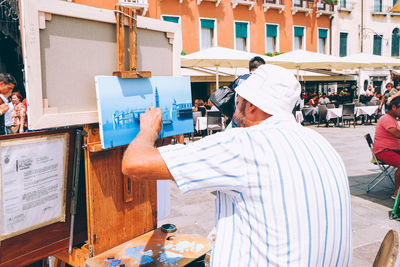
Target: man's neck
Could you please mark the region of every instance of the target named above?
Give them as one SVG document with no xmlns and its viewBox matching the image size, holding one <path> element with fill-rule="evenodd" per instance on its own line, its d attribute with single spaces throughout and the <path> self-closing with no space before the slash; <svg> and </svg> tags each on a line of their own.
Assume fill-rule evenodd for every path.
<svg viewBox="0 0 400 267">
<path fill-rule="evenodd" d="M 398 116 L 391 110 L 390 110 L 386 113 L 388 114 L 394 118 L 397 119 Z"/>
</svg>

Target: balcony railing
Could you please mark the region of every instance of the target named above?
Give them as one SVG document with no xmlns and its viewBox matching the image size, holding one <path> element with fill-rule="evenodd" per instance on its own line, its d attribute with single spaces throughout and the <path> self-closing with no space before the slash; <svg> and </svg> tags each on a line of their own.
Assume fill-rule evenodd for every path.
<svg viewBox="0 0 400 267">
<path fill-rule="evenodd" d="M 19 14 L 20 16 L 18 5 L 18 1 L 0 1 L 0 31 L 2 31 L 4 35 L 11 38 L 15 43 L 19 45 L 20 43 L 19 20 Z"/>
<path fill-rule="evenodd" d="M 256 2 L 256 0 L 231 0 L 232 4 L 232 7 L 235 8 L 238 4 L 241 5 L 247 5 L 249 6 L 249 10 L 250 10 L 255 6 Z"/>
<path fill-rule="evenodd" d="M 146 13 L 148 9 L 149 5 L 147 0 L 119 0 L 118 3 L 119 5 L 131 7 L 139 8 L 143 9 L 143 11 L 142 15 L 144 16 Z"/>
<path fill-rule="evenodd" d="M 324 15 L 333 16 L 334 12 L 333 13 L 332 9 L 331 5 L 330 5 L 323 3 L 318 2 L 317 5 L 316 16 L 318 17 L 322 15 Z"/>
<path fill-rule="evenodd" d="M 220 5 L 221 0 L 197 0 L 197 4 L 200 5 L 202 1 L 215 2 L 216 7 L 218 7 L 219 3 Z"/>
<path fill-rule="evenodd" d="M 296 14 L 298 12 L 302 12 L 306 14 L 307 17 L 311 12 L 314 4 L 314 1 L 312 0 L 293 0 L 292 3 L 293 3 L 292 10 L 292 15 Z"/>
<path fill-rule="evenodd" d="M 282 13 L 285 7 L 284 0 L 264 0 L 264 5 L 263 3 L 264 11 L 265 12 L 269 11 L 267 10 L 270 9 L 277 9 L 279 13 Z"/>
</svg>

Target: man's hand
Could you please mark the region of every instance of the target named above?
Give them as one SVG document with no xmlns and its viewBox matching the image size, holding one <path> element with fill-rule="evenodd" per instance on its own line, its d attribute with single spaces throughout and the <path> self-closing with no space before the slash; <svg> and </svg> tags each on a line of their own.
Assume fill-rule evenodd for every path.
<svg viewBox="0 0 400 267">
<path fill-rule="evenodd" d="M 160 108 L 156 108 L 153 106 L 144 113 L 143 112 L 140 116 L 140 134 L 139 132 L 140 137 L 149 142 L 154 144 L 154 143 L 158 136 L 162 128 L 162 112 Z"/>
<path fill-rule="evenodd" d="M 133 179 L 138 180 L 173 179 L 171 174 L 168 169 L 158 150 L 154 146 L 154 144 L 162 127 L 162 111 L 158 108 L 152 107 L 140 116 L 140 132 L 127 148 L 124 154 L 122 162 L 122 172 Z"/>
</svg>

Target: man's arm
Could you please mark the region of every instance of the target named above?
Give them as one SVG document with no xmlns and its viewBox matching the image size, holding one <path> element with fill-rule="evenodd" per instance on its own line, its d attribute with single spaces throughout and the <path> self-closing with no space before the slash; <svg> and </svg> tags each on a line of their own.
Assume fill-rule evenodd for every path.
<svg viewBox="0 0 400 267">
<path fill-rule="evenodd" d="M 400 130 L 399 130 L 395 127 L 391 127 L 393 128 L 388 128 L 387 131 L 396 138 L 400 139 Z"/>
<path fill-rule="evenodd" d="M 162 111 L 158 108 L 153 107 L 140 116 L 140 132 L 127 148 L 124 154 L 122 162 L 122 172 L 133 179 L 138 180 L 144 180 L 149 179 L 156 180 L 167 179 L 172 180 L 173 178 L 158 150 L 153 146 L 161 129 L 162 117 Z"/>
</svg>

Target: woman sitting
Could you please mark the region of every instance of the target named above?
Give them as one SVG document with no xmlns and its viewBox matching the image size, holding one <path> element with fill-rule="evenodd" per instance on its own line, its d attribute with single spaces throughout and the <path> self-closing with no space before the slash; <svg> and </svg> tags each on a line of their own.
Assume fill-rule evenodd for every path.
<svg viewBox="0 0 400 267">
<path fill-rule="evenodd" d="M 13 92 L 11 96 L 11 100 L 14 106 L 11 116 L 12 120 L 12 124 L 11 129 L 14 134 L 17 133 L 23 133 L 24 131 L 24 126 L 26 115 L 26 111 L 25 107 L 22 103 L 23 98 L 21 94 L 17 92 Z"/>
</svg>

